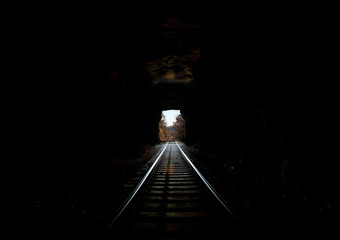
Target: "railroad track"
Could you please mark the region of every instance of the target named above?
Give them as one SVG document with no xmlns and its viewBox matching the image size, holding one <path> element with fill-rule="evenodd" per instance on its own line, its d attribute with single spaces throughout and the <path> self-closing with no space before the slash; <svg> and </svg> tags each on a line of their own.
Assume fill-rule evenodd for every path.
<svg viewBox="0 0 340 240">
<path fill-rule="evenodd" d="M 141 239 L 211 239 L 212 235 L 220 236 L 221 233 L 226 233 L 230 232 L 237 226 L 238 220 L 230 207 L 208 182 L 192 163 L 188 157 L 176 142 L 170 142 L 165 145 L 147 173 L 119 210 L 116 213 L 108 225 L 108 230 L 119 239 L 127 239 L 134 237 Z"/>
</svg>

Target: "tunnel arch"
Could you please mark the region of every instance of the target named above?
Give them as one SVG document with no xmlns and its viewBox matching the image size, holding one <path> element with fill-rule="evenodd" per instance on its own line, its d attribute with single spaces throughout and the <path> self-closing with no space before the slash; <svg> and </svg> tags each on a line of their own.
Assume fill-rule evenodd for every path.
<svg viewBox="0 0 340 240">
<path fill-rule="evenodd" d="M 158 126 L 162 109 L 180 109 L 186 124 L 186 144 L 203 152 L 214 168 L 219 170 L 228 169 L 230 161 L 236 162 L 245 175 L 239 175 L 241 181 L 248 176 L 260 175 L 259 182 L 266 178 L 283 196 L 312 196 L 313 201 L 325 204 L 314 208 L 328 213 L 336 193 L 338 178 L 336 163 L 337 149 L 334 137 L 338 124 L 335 116 L 337 89 L 327 80 L 332 79 L 333 49 L 327 34 L 329 23 L 289 20 L 284 19 L 277 21 L 269 18 L 256 22 L 253 17 L 259 14 L 234 16 L 221 14 L 205 18 L 202 25 L 193 18 L 191 23 L 177 32 L 175 22 L 167 21 L 165 29 L 161 19 L 166 18 L 161 10 L 155 20 L 154 15 L 140 11 L 141 15 L 125 14 L 108 14 L 102 19 L 91 18 L 91 25 L 76 18 L 78 22 L 67 21 L 60 28 L 57 23 L 40 26 L 33 24 L 27 44 L 18 44 L 24 49 L 14 56 L 19 60 L 15 70 L 20 70 L 20 78 L 26 81 L 16 81 L 19 96 L 14 125 L 18 130 L 14 136 L 20 145 L 20 155 L 15 163 L 15 171 L 19 169 L 19 191 L 30 197 L 44 194 L 63 195 L 65 186 L 82 186 L 82 181 L 96 175 L 101 169 L 105 174 L 117 171 L 117 163 L 128 163 L 134 169 L 137 157 L 145 153 L 145 146 L 159 145 Z M 191 19 L 189 11 L 183 11 L 182 19 Z M 229 175 L 223 171 L 221 182 Z"/>
</svg>

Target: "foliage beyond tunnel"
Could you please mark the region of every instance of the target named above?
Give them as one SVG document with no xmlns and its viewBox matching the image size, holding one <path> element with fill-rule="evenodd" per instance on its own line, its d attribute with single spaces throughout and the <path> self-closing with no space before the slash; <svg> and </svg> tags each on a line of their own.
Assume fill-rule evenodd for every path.
<svg viewBox="0 0 340 240">
<path fill-rule="evenodd" d="M 161 119 L 159 123 L 159 139 L 162 141 L 171 141 L 184 140 L 185 138 L 185 122 L 183 118 L 180 113 L 178 116 L 177 116 L 175 121 L 171 126 L 167 126 L 164 114 L 162 114 Z"/>
</svg>

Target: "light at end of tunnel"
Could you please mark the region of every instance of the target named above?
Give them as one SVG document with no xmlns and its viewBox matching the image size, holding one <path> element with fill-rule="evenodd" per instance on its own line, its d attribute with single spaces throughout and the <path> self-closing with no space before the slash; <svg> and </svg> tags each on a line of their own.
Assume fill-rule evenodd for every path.
<svg viewBox="0 0 340 240">
<path fill-rule="evenodd" d="M 180 111 L 181 110 L 165 110 L 167 111 L 162 111 L 162 116 L 164 116 L 164 120 L 165 120 L 167 126 L 172 126 L 175 121 L 176 121 L 176 117 L 181 114 Z"/>
</svg>

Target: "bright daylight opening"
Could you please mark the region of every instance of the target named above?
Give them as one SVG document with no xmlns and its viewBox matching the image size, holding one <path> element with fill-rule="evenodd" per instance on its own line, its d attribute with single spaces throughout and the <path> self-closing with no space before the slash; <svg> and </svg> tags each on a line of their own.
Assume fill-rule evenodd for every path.
<svg viewBox="0 0 340 240">
<path fill-rule="evenodd" d="M 180 110 L 165 110 L 167 111 L 162 111 L 160 123 L 159 121 L 159 139 L 162 141 L 170 141 L 183 140 L 185 137 L 185 122 L 181 115 Z"/>
</svg>

